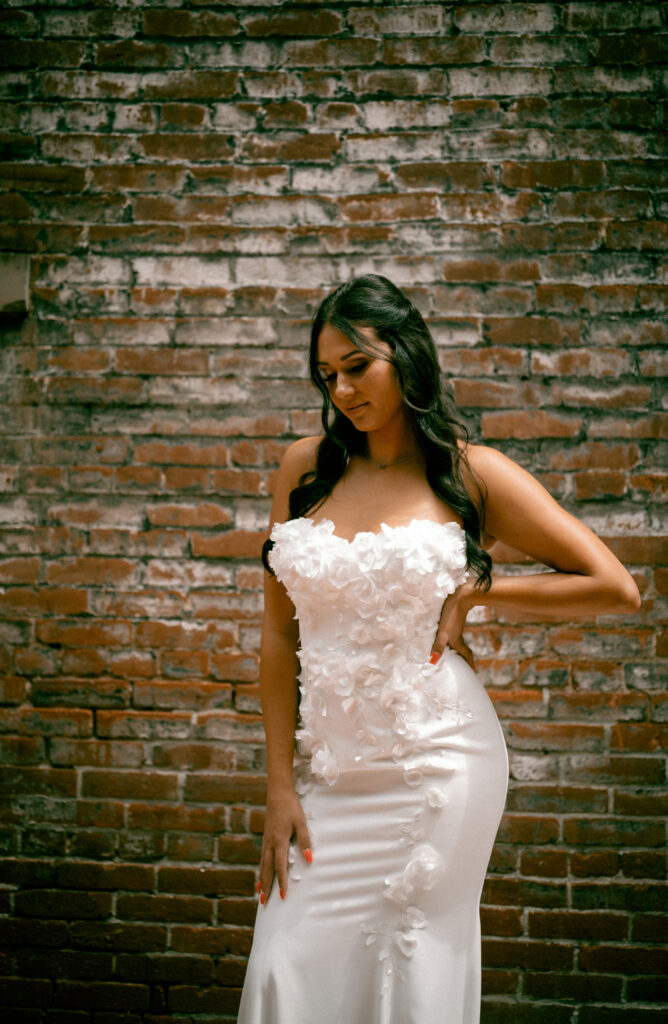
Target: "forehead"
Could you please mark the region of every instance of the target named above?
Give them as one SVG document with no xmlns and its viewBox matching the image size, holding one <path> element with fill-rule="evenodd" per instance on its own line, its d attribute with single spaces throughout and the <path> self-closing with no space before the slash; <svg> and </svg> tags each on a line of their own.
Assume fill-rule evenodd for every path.
<svg viewBox="0 0 668 1024">
<path fill-rule="evenodd" d="M 342 331 L 330 324 L 325 324 L 318 338 L 317 347 L 317 359 L 318 363 L 334 364 L 345 360 L 362 351 Z M 374 329 L 367 326 L 361 326 L 356 328 L 362 337 L 369 341 L 371 347 L 381 355 L 390 352 L 389 346 L 379 340 Z M 372 355 L 372 353 L 363 352 L 367 355 Z"/>
</svg>

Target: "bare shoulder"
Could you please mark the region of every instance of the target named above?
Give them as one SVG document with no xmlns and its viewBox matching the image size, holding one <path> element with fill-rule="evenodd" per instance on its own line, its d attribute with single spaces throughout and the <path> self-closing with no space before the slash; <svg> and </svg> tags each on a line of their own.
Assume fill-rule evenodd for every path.
<svg viewBox="0 0 668 1024">
<path fill-rule="evenodd" d="M 289 499 L 291 491 L 298 485 L 302 476 L 315 468 L 317 450 L 322 438 L 317 436 L 309 436 L 293 442 L 284 453 L 276 480 L 271 515 L 271 523 L 285 521 L 289 516 Z"/>
<path fill-rule="evenodd" d="M 499 482 L 499 477 L 503 478 L 505 474 L 515 471 L 524 472 L 519 465 L 497 450 L 488 446 L 477 444 L 466 444 L 463 449 L 463 454 L 468 466 L 487 486 Z"/>
<path fill-rule="evenodd" d="M 553 500 L 538 481 L 526 470 L 503 453 L 485 445 L 470 444 L 464 449 L 465 465 L 484 495 L 485 501 L 490 511 L 500 503 L 505 506 L 510 498 L 513 502 L 521 497 L 528 500 L 536 497 L 539 491 L 544 500 Z"/>
<path fill-rule="evenodd" d="M 301 476 L 315 468 L 317 449 L 323 437 L 317 436 L 308 436 L 293 442 L 285 451 L 281 464 L 281 475 L 287 478 L 287 482 L 295 486 Z"/>
</svg>

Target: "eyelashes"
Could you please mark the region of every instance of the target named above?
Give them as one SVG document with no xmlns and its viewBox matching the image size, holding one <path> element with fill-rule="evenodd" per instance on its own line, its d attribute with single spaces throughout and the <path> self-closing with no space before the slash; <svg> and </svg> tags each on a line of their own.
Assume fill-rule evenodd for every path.
<svg viewBox="0 0 668 1024">
<path fill-rule="evenodd" d="M 349 367 L 346 372 L 351 375 L 358 375 L 364 372 L 369 364 L 368 360 Z M 321 379 L 326 386 L 330 386 L 335 382 L 337 375 L 336 373 L 331 373 L 326 375 L 322 375 Z"/>
</svg>

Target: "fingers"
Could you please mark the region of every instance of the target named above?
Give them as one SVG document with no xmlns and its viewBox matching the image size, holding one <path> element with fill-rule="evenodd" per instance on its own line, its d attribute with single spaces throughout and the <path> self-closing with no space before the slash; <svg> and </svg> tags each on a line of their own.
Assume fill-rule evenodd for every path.
<svg viewBox="0 0 668 1024">
<path fill-rule="evenodd" d="M 288 845 L 286 844 L 275 850 L 275 868 L 279 889 L 280 898 L 285 899 L 288 881 Z"/>
<path fill-rule="evenodd" d="M 306 861 L 310 864 L 313 859 L 312 847 L 310 835 L 305 820 L 298 824 L 296 833 L 297 843 Z"/>
<path fill-rule="evenodd" d="M 261 856 L 259 878 L 256 888 L 260 898 L 261 905 L 265 904 L 271 889 L 273 883 L 274 871 L 274 853 L 265 839 L 263 843 Z"/>
<path fill-rule="evenodd" d="M 460 639 L 457 643 L 452 645 L 452 649 L 463 657 L 470 667 L 475 671 L 475 662 L 473 652 L 463 639 Z"/>
<path fill-rule="evenodd" d="M 271 842 L 265 837 L 263 844 L 260 865 L 259 879 L 256 887 L 262 907 L 269 901 L 275 874 L 278 884 L 279 892 L 281 899 L 286 899 L 288 888 L 288 858 L 289 842 L 287 838 L 284 842 Z M 306 862 L 311 865 L 313 858 L 311 838 L 305 820 L 296 823 L 295 831 L 298 846 Z"/>
<path fill-rule="evenodd" d="M 429 660 L 432 665 L 437 664 L 441 656 L 447 645 L 448 636 L 447 632 L 440 633 L 439 631 L 433 644 Z"/>
</svg>

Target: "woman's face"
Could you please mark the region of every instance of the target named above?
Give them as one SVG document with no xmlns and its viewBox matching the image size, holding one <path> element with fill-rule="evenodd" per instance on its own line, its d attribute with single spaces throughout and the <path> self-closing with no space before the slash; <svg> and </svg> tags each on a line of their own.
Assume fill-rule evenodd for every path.
<svg viewBox="0 0 668 1024">
<path fill-rule="evenodd" d="M 321 331 L 318 341 L 318 364 L 321 376 L 327 387 L 332 402 L 336 408 L 349 418 L 358 430 L 368 432 L 380 429 L 385 426 L 398 415 L 404 416 L 406 411 L 393 364 L 383 358 L 376 358 L 357 348 L 346 335 L 330 324 L 326 324 Z M 372 327 L 357 328 L 381 353 L 391 354 L 390 346 L 378 339 Z"/>
</svg>

